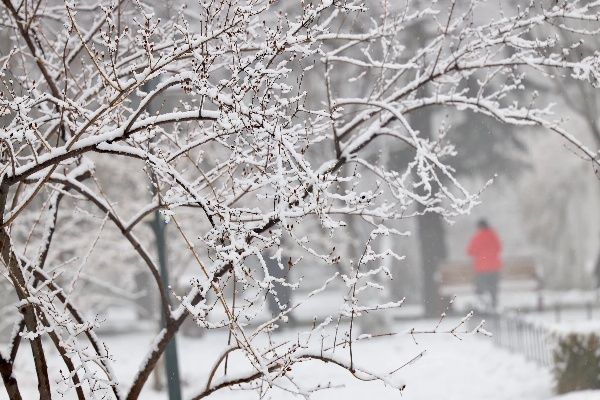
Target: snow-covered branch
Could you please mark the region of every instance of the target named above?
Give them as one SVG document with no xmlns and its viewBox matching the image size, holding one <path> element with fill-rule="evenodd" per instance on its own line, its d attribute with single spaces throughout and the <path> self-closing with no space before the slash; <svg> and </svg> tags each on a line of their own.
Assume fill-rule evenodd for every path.
<svg viewBox="0 0 600 400">
<path fill-rule="evenodd" d="M 496 15 L 493 2 L 403 2 L 317 1 L 224 0 L 168 5 L 158 2 L 76 2 L 2 0 L 4 39 L 0 47 L 0 153 L 1 268 L 19 313 L 7 354 L 0 354 L 0 373 L 11 398 L 23 397 L 12 366 L 21 343 L 30 343 L 41 397 L 73 390 L 81 398 L 137 399 L 166 348 L 189 317 L 200 330 L 228 329 L 228 341 L 196 399 L 233 386 L 255 389 L 258 381 L 308 397 L 314 390 L 291 389 L 281 381 L 295 379 L 294 365 L 301 362 L 330 362 L 365 380 L 377 379 L 402 390 L 404 383 L 355 363 L 353 343 L 369 336 L 356 335 L 355 319 L 402 306 L 403 299 L 378 297 L 377 303 L 364 302 L 373 293 L 384 293 L 392 274 L 388 263 L 403 259 L 399 246 L 379 249 L 382 237 L 404 238 L 397 220 L 433 212 L 450 219 L 469 213 L 479 203 L 478 194 L 467 190 L 451 165 L 457 151 L 446 126 L 431 119 L 432 132 L 419 125 L 420 113 L 480 115 L 511 126 L 539 126 L 566 139 L 591 165 L 600 166 L 598 152 L 563 125 L 550 99 L 540 97 L 533 84 L 541 80 L 574 81 L 596 89 L 600 80 L 600 59 L 597 52 L 583 51 L 580 37 L 598 35 L 600 3 L 566 0 L 549 8 L 534 4 Z M 132 280 L 139 274 L 149 274 L 166 321 L 125 394 L 111 369 L 112 355 L 95 333 L 99 320 L 88 320 L 89 293 L 139 293 Z M 282 324 L 291 324 L 302 305 L 342 286 L 345 292 L 329 316 L 317 321 L 293 342 L 280 340 L 273 334 Z M 153 216 L 168 224 L 172 281 L 165 283 L 152 250 L 152 235 L 145 225 Z M 66 367 L 57 387 L 49 377 L 42 337 L 49 337 Z M 229 371 L 228 359 L 242 355 L 245 369 Z M 324 271 L 324 280 L 303 292 L 315 270 Z M 543 28 L 571 32 L 560 40 Z M 323 332 L 333 330 L 333 343 L 326 343 Z M 286 293 L 305 294 L 291 301 Z M 479 325 L 474 333 L 489 334 Z M 169 306 L 171 293 L 179 303 Z M 361 227 L 347 234 L 352 223 Z M 136 296 L 120 296 L 123 302 Z"/>
</svg>

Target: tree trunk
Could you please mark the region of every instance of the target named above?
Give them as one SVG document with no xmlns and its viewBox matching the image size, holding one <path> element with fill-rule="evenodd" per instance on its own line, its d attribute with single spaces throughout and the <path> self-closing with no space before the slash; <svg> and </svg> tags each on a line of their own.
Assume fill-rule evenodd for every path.
<svg viewBox="0 0 600 400">
<path fill-rule="evenodd" d="M 0 255 L 3 266 L 7 271 L 11 280 L 16 293 L 21 303 L 20 311 L 23 313 L 25 325 L 29 332 L 35 332 L 37 329 L 37 317 L 35 313 L 35 306 L 29 302 L 29 295 L 24 277 L 21 268 L 12 248 L 9 233 L 10 228 L 2 227 L 0 230 Z M 38 381 L 38 392 L 41 399 L 51 399 L 51 392 L 46 359 L 42 343 L 41 336 L 29 340 L 31 348 Z M 5 183 L 0 186 L 0 215 L 4 214 L 9 188 Z M 16 383 L 12 374 L 9 382 L 12 390 L 17 390 L 15 393 L 15 398 L 19 398 Z"/>
<path fill-rule="evenodd" d="M 1 375 L 7 392 L 10 400 L 21 400 L 22 398 L 18 386 L 17 382 L 13 374 L 13 363 L 7 360 L 4 360 L 0 355 L 0 375 Z"/>
<path fill-rule="evenodd" d="M 417 218 L 417 227 L 421 260 L 422 276 L 422 300 L 424 303 L 426 317 L 437 317 L 442 311 L 445 306 L 438 291 L 438 286 L 435 278 L 438 266 L 447 256 L 445 241 L 445 232 L 442 217 L 436 213 L 427 213 Z"/>
<path fill-rule="evenodd" d="M 438 266 L 447 256 L 447 251 L 445 241 L 445 234 L 443 217 L 436 213 L 425 213 L 417 218 L 417 227 L 419 243 L 419 249 L 421 261 L 422 281 L 422 300 L 424 303 L 426 317 L 435 317 L 440 315 L 443 306 L 441 298 L 438 291 L 438 286 L 435 279 Z M 432 128 L 433 113 L 431 109 L 423 108 L 411 114 L 411 123 L 415 130 L 419 131 L 421 136 L 433 139 Z M 419 203 L 418 210 L 422 214 L 426 209 Z"/>
<path fill-rule="evenodd" d="M 24 277 L 20 266 L 12 250 L 10 243 L 10 239 L 6 231 L 7 227 L 0 229 L 0 252 L 4 266 L 7 267 L 10 277 L 21 304 L 21 311 L 24 316 L 25 325 L 29 332 L 37 332 L 37 317 L 35 314 L 35 306 L 29 302 L 29 295 Z M 29 340 L 31 346 L 38 382 L 38 388 L 40 399 L 51 399 L 50 385 L 46 359 L 40 335 Z"/>
</svg>

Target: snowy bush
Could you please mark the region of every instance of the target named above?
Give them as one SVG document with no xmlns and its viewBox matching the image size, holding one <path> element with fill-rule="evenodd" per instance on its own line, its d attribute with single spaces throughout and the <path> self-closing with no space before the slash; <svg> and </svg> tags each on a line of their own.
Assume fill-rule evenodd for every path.
<svg viewBox="0 0 600 400">
<path fill-rule="evenodd" d="M 331 385 L 305 386 L 298 382 L 295 368 L 299 363 L 324 362 L 345 369 L 363 381 L 377 380 L 402 391 L 405 387 L 397 368 L 383 371 L 362 367 L 353 353 L 355 341 L 378 339 L 356 329 L 355 319 L 369 312 L 382 312 L 402 305 L 401 294 L 389 299 L 382 295 L 391 276 L 389 263 L 403 258 L 394 245 L 409 233 L 397 229 L 396 220 L 435 213 L 449 219 L 469 213 L 479 200 L 458 181 L 449 160 L 457 154 L 442 115 L 450 113 L 478 114 L 515 126 L 540 126 L 563 137 L 587 161 L 598 164 L 597 152 L 586 147 L 555 118 L 551 103 L 539 97 L 525 77 L 571 80 L 598 85 L 599 54 L 579 50 L 580 38 L 597 33 L 580 25 L 599 21 L 599 2 L 563 1 L 558 5 L 532 3 L 507 12 L 483 1 L 337 1 L 218 0 L 189 2 L 2 0 L 0 55 L 0 269 L 9 288 L 15 328 L 0 340 L 8 346 L 0 351 L 0 373 L 10 399 L 22 399 L 22 383 L 33 379 L 14 370 L 16 356 L 30 347 L 40 399 L 75 393 L 78 398 L 137 399 L 185 320 L 192 318 L 200 330 L 226 330 L 229 336 L 193 398 L 200 399 L 223 389 L 279 390 L 307 397 Z M 124 355 L 112 354 L 96 331 L 101 322 L 92 309 L 122 298 L 136 298 L 131 282 L 139 267 L 147 271 L 158 294 L 164 324 L 130 382 L 123 384 L 114 373 L 113 362 Z M 319 296 L 335 284 L 345 291 L 331 314 L 298 328 L 293 340 L 273 334 L 307 298 Z M 169 223 L 171 256 L 192 275 L 184 289 L 164 282 L 145 220 L 153 215 L 152 223 L 158 235 Z M 287 274 L 312 264 L 325 272 L 311 291 L 269 314 L 265 301 L 282 287 L 299 288 L 304 282 Z M 539 27 L 571 30 L 577 34 L 571 42 L 536 34 Z M 59 354 L 63 366 L 58 377 L 47 367 L 48 346 Z M 435 110 L 431 129 L 418 129 L 420 110 Z"/>
<path fill-rule="evenodd" d="M 573 391 L 589 389 L 600 389 L 600 332 L 596 329 L 592 330 L 588 329 L 583 329 L 579 331 L 576 328 L 571 330 L 563 332 L 554 332 L 550 335 L 550 339 L 553 343 L 552 357 L 553 359 L 553 373 L 555 381 L 555 388 L 557 393 L 561 394 Z"/>
</svg>

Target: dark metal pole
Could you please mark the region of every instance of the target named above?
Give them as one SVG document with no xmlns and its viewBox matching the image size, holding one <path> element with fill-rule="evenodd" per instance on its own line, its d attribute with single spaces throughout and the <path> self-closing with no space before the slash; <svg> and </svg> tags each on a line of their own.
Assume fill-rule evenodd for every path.
<svg viewBox="0 0 600 400">
<path fill-rule="evenodd" d="M 164 356 L 165 358 L 166 375 L 170 400 L 181 400 L 181 394 L 176 339 L 174 335 L 167 345 Z M 151 225 L 154 231 L 156 239 L 156 243 L 158 254 L 161 279 L 165 290 L 169 287 L 165 230 L 166 227 L 163 215 L 156 211 Z M 163 329 L 167 329 L 167 323 L 166 316 L 161 306 L 161 324 Z M 167 299 L 170 309 L 171 305 L 170 296 L 167 292 Z"/>
<path fill-rule="evenodd" d="M 165 361 L 165 370 L 167 381 L 169 396 L 169 400 L 181 400 L 181 385 L 178 364 L 176 333 L 168 343 L 164 353 Z M 165 233 L 166 223 L 163 215 L 157 210 L 155 213 L 155 228 L 159 258 L 161 278 L 164 288 L 168 291 L 169 286 L 168 267 L 166 245 L 166 238 Z M 162 322 L 163 329 L 167 329 L 167 323 L 163 308 L 161 308 Z M 171 310 L 171 295 L 167 293 L 167 302 Z M 170 10 L 167 6 L 167 14 L 170 20 Z M 153 141 L 157 139 L 152 138 Z"/>
<path fill-rule="evenodd" d="M 176 340 L 176 335 L 174 335 L 167 345 L 164 356 L 165 366 L 165 370 L 170 400 L 181 400 L 181 393 Z M 169 284 L 167 254 L 165 230 L 166 226 L 164 218 L 159 211 L 155 211 L 153 220 L 151 225 L 155 234 L 161 279 L 164 289 L 168 290 Z M 161 325 L 163 329 L 167 329 L 167 323 L 166 316 L 161 306 Z M 143 85 L 144 90 L 148 92 L 156 87 L 156 82 L 148 82 Z M 152 178 L 157 186 L 152 185 L 152 189 L 153 195 L 156 195 L 156 189 L 158 185 L 155 174 L 152 173 Z M 146 109 L 151 115 L 155 110 L 151 102 Z M 167 301 L 170 309 L 171 305 L 170 294 L 166 293 Z M 157 139 L 152 137 L 151 142 Z"/>
</svg>

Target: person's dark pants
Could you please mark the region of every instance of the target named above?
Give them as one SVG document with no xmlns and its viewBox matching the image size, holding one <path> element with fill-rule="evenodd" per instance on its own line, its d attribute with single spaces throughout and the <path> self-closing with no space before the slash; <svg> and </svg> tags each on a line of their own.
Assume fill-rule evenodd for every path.
<svg viewBox="0 0 600 400">
<path fill-rule="evenodd" d="M 479 296 L 485 293 L 489 293 L 491 298 L 492 304 L 492 308 L 495 309 L 497 304 L 497 297 L 499 278 L 499 272 L 487 272 L 483 273 L 475 273 L 475 293 Z"/>
</svg>

